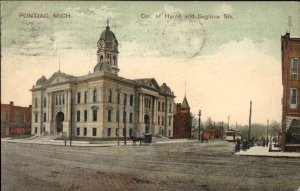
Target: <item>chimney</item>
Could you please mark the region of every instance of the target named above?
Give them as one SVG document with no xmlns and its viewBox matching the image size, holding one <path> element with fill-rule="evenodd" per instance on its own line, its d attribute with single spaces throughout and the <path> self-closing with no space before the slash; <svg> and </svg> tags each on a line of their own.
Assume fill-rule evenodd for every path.
<svg viewBox="0 0 300 191">
<path fill-rule="evenodd" d="M 13 106 L 14 104 L 14 102 L 12 101 L 10 101 L 10 106 Z"/>
</svg>

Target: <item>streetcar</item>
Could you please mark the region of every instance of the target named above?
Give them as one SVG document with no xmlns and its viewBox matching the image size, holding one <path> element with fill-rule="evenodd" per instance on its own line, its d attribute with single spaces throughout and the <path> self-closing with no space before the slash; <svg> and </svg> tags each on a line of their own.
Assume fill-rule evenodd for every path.
<svg viewBox="0 0 300 191">
<path fill-rule="evenodd" d="M 234 130 L 227 130 L 229 131 L 225 131 L 224 139 L 227 141 L 234 142 L 238 139 L 241 140 L 241 136 L 240 131 Z"/>
</svg>

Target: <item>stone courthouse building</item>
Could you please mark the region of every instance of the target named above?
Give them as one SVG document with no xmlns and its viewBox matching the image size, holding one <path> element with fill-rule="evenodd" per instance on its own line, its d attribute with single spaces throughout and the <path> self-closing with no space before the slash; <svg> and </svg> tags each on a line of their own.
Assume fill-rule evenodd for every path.
<svg viewBox="0 0 300 191">
<path fill-rule="evenodd" d="M 36 84 L 31 88 L 32 96 L 32 134 L 42 134 L 59 135 L 63 134 L 69 136 L 71 131 L 73 136 L 102 137 L 114 137 L 118 135 L 123 136 L 126 132 L 126 136 L 130 136 L 134 133 L 141 135 L 144 133 L 150 133 L 153 135 L 162 135 L 172 137 L 173 133 L 174 98 L 174 94 L 165 82 L 160 86 L 154 78 L 148 78 L 132 80 L 123 78 L 117 75 L 119 71 L 118 62 L 118 41 L 108 25 L 105 30 L 101 33 L 100 38 L 97 43 L 97 61 L 93 71 L 87 75 L 78 77 L 64 73 L 60 71 L 56 72 L 48 79 L 44 76 L 37 80 Z"/>
<path fill-rule="evenodd" d="M 282 83 L 283 87 L 282 110 L 282 135 L 281 137 L 282 149 L 286 151 L 294 151 L 296 150 L 300 152 L 300 71 L 299 67 L 300 53 L 300 38 L 291 38 L 289 33 L 287 33 L 283 36 L 281 36 L 281 41 L 282 63 Z"/>
</svg>

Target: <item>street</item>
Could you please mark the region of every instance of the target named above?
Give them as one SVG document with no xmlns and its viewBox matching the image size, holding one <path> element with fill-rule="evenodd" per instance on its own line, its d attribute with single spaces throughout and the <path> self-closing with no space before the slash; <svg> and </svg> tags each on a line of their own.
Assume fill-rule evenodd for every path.
<svg viewBox="0 0 300 191">
<path fill-rule="evenodd" d="M 191 142 L 187 143 L 157 144 L 140 146 L 100 147 L 78 147 L 47 145 L 26 144 L 1 142 L 1 190 L 5 191 L 18 190 L 16 191 L 40 190 L 44 191 L 51 190 L 118 190 L 123 191 L 128 190 L 171 190 L 183 190 L 187 191 L 194 190 L 228 190 L 232 191 L 237 190 L 265 190 L 292 191 L 300 188 L 300 158 L 279 158 L 257 157 L 237 156 L 233 155 L 234 144 L 221 141 L 212 141 L 208 143 Z"/>
</svg>

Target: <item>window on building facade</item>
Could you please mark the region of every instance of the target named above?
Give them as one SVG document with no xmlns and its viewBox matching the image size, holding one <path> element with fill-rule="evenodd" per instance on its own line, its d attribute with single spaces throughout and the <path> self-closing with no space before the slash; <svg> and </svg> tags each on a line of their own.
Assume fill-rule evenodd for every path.
<svg viewBox="0 0 300 191">
<path fill-rule="evenodd" d="M 113 55 L 113 65 L 116 66 L 116 57 L 117 56 Z"/>
<path fill-rule="evenodd" d="M 61 95 L 60 93 L 59 98 L 59 105 L 61 105 L 62 100 Z"/>
<path fill-rule="evenodd" d="M 117 104 L 120 104 L 120 93 L 118 91 L 117 96 Z"/>
<path fill-rule="evenodd" d="M 37 127 L 35 127 L 35 134 L 37 134 Z"/>
<path fill-rule="evenodd" d="M 80 121 L 80 111 L 77 111 L 76 118 L 77 116 L 77 121 Z"/>
<path fill-rule="evenodd" d="M 35 103 L 35 108 L 39 107 L 38 106 L 38 102 L 37 98 L 35 98 L 35 102 L 34 105 Z"/>
<path fill-rule="evenodd" d="M 162 103 L 162 112 L 166 111 L 165 110 L 165 105 L 163 101 Z"/>
<path fill-rule="evenodd" d="M 111 135 L 111 128 L 108 128 L 107 131 L 107 136 L 110 137 Z"/>
<path fill-rule="evenodd" d="M 132 137 L 133 135 L 133 129 L 131 127 L 129 130 L 129 137 Z"/>
<path fill-rule="evenodd" d="M 93 95 L 93 102 L 96 102 L 97 100 L 97 92 L 98 91 L 94 90 Z"/>
<path fill-rule="evenodd" d="M 108 98 L 108 102 L 111 103 L 112 101 L 112 90 L 109 90 Z"/>
<path fill-rule="evenodd" d="M 298 78 L 298 59 L 296 58 L 292 58 L 291 63 L 291 79 L 293 80 L 297 80 Z"/>
<path fill-rule="evenodd" d="M 171 121 L 172 117 L 170 115 L 169 119 L 168 123 L 169 121 L 169 126 L 171 126 Z"/>
<path fill-rule="evenodd" d="M 127 94 L 124 94 L 124 105 L 128 104 L 127 103 Z"/>
<path fill-rule="evenodd" d="M 84 128 L 84 136 L 87 136 L 87 128 Z"/>
<path fill-rule="evenodd" d="M 85 91 L 84 94 L 84 103 L 87 103 L 87 91 Z"/>
<path fill-rule="evenodd" d="M 43 122 L 46 122 L 46 113 L 44 113 L 43 116 Z"/>
<path fill-rule="evenodd" d="M 160 124 L 160 116 L 158 116 L 158 124 Z"/>
<path fill-rule="evenodd" d="M 35 122 L 38 122 L 38 113 L 35 113 Z"/>
<path fill-rule="evenodd" d="M 97 136 L 97 128 L 93 128 L 92 131 L 92 136 Z"/>
<path fill-rule="evenodd" d="M 133 95 L 130 95 L 130 106 L 133 106 Z"/>
<path fill-rule="evenodd" d="M 117 111 L 116 114 L 116 122 L 119 122 L 119 111 Z"/>
<path fill-rule="evenodd" d="M 15 119 L 17 123 L 19 120 L 19 113 L 16 113 L 16 118 Z"/>
<path fill-rule="evenodd" d="M 169 130 L 169 136 L 171 136 L 171 130 Z"/>
<path fill-rule="evenodd" d="M 77 136 L 81 135 L 80 134 L 80 129 L 81 128 L 77 127 Z"/>
<path fill-rule="evenodd" d="M 112 110 L 110 109 L 108 109 L 108 121 L 111 122 L 112 116 Z"/>
<path fill-rule="evenodd" d="M 165 121 L 164 122 L 164 117 L 162 117 L 162 119 L 161 124 L 164 125 Z"/>
<path fill-rule="evenodd" d="M 43 100 L 43 106 L 45 109 L 46 105 L 46 97 L 44 97 Z"/>
<path fill-rule="evenodd" d="M 62 103 L 64 106 L 65 102 L 65 94 L 62 94 Z"/>
<path fill-rule="evenodd" d="M 295 88 L 291 88 L 290 95 L 290 108 L 295 109 L 297 106 L 297 89 Z"/>
<path fill-rule="evenodd" d="M 169 105 L 169 110 L 170 114 L 172 112 L 172 108 L 170 103 Z"/>
<path fill-rule="evenodd" d="M 77 92 L 77 103 L 79 104 L 80 103 L 81 93 L 79 92 Z"/>
<path fill-rule="evenodd" d="M 130 113 L 130 118 L 129 122 L 132 123 L 133 123 L 133 113 Z"/>
<path fill-rule="evenodd" d="M 158 111 L 160 111 L 160 102 L 158 102 Z"/>
<path fill-rule="evenodd" d="M 87 110 L 84 110 L 84 121 L 87 121 Z"/>
<path fill-rule="evenodd" d="M 58 95 L 56 95 L 55 97 L 56 101 L 55 99 L 55 105 L 58 105 Z"/>
<path fill-rule="evenodd" d="M 127 113 L 125 112 L 123 112 L 123 122 L 126 123 Z"/>
<path fill-rule="evenodd" d="M 93 121 L 97 121 L 97 110 L 95 108 L 93 111 Z"/>
</svg>

